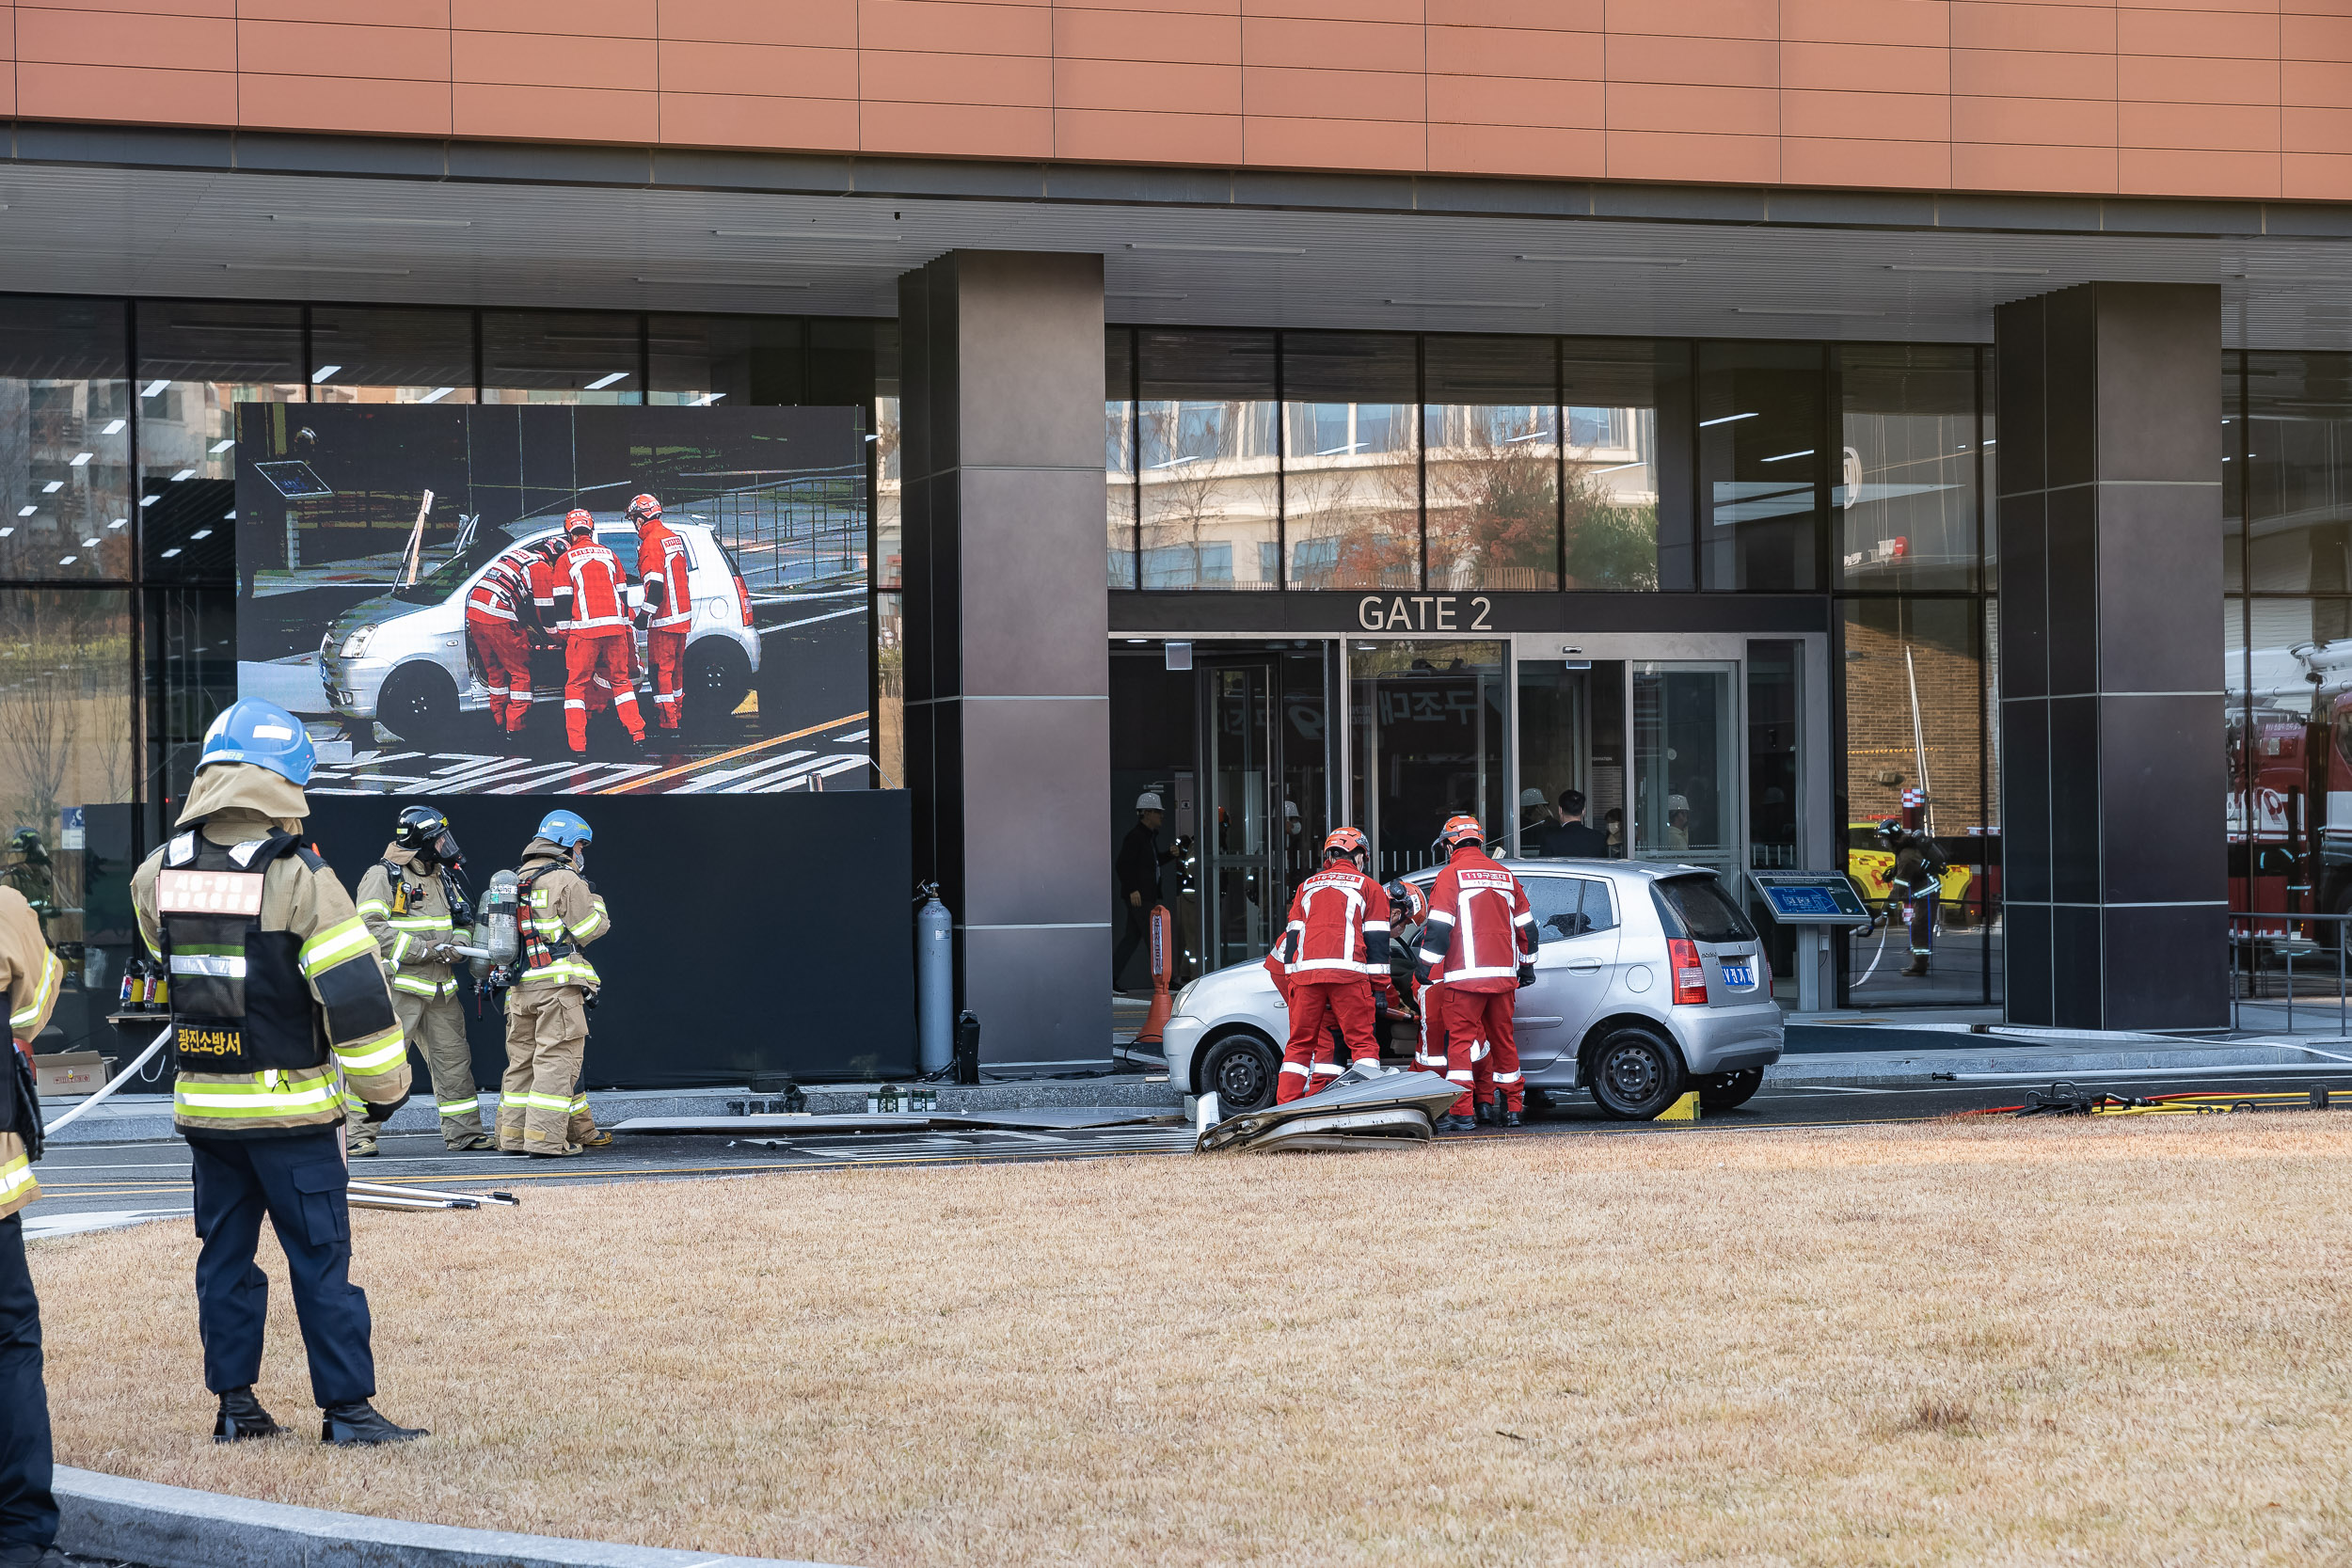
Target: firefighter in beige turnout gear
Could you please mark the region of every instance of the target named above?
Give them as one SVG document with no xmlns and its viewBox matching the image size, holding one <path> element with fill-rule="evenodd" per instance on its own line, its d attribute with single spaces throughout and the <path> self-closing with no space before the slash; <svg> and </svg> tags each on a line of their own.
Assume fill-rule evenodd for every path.
<svg viewBox="0 0 2352 1568">
<path fill-rule="evenodd" d="M 281 1432 L 255 1393 L 268 1313 L 268 1280 L 254 1259 L 265 1219 L 278 1237 L 322 1418 L 322 1441 L 342 1445 L 406 1441 L 425 1433 L 395 1425 L 376 1411 L 371 1323 L 363 1291 L 352 1283 L 343 1126 L 347 1092 L 386 1118 L 407 1097 L 406 1050 L 376 945 L 331 867 L 301 838 L 314 750 L 299 721 L 274 704 L 245 698 L 221 713 L 207 732 L 176 833 L 134 873 L 131 894 L 141 936 L 170 974 L 177 1124 L 190 1149 L 199 1323 L 206 1385 L 221 1401 L 213 1435 L 225 1442 Z"/>
<path fill-rule="evenodd" d="M 586 1014 L 601 980 L 580 949 L 612 929 L 606 902 L 580 874 L 592 833 L 584 820 L 567 810 L 549 813 L 523 852 L 517 923 L 522 952 L 507 997 L 507 1064 L 498 1118 L 498 1147 L 504 1152 L 562 1156 L 610 1144 L 612 1135 L 596 1129 L 580 1082 L 588 1033 Z"/>
<path fill-rule="evenodd" d="M 54 1494 L 51 1424 L 43 1377 L 39 1306 L 26 1260 L 19 1212 L 40 1194 L 30 1164 L 26 1135 L 38 1131 L 41 1120 L 29 1066 L 30 1042 L 45 1027 L 60 990 L 64 969 L 44 942 L 38 913 L 19 890 L 0 885 L 0 989 L 8 997 L 14 1060 L 0 1064 L 0 1563 L 62 1564 L 51 1552 L 59 1524 Z"/>
<path fill-rule="evenodd" d="M 444 815 L 431 806 L 407 806 L 399 814 L 394 839 L 358 882 L 358 910 L 387 964 L 396 1016 L 407 1040 L 421 1051 L 429 1068 L 445 1147 L 452 1151 L 488 1150 L 496 1146 L 481 1120 L 471 1051 L 460 998 L 463 984 L 454 971 L 460 958 L 450 948 L 472 943 L 471 914 L 454 879 L 463 858 Z M 377 1153 L 375 1128 L 356 1098 L 346 1097 L 348 1150 L 357 1157 Z"/>
</svg>

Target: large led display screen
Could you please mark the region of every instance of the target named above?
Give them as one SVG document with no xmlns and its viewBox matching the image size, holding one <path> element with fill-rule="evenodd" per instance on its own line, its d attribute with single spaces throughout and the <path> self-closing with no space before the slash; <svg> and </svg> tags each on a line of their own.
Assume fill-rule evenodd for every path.
<svg viewBox="0 0 2352 1568">
<path fill-rule="evenodd" d="M 866 788 L 870 782 L 868 535 L 866 441 L 860 409 L 253 404 L 240 407 L 234 524 L 244 594 L 237 614 L 240 695 L 276 701 L 302 718 L 321 748 L 311 795 L 781 793 Z M 586 511 L 621 598 L 599 616 L 547 597 L 573 585 L 565 519 Z M 655 497 L 675 544 L 647 550 L 628 511 L 637 496 Z M 684 561 L 685 600 L 656 605 L 645 579 L 661 560 Z"/>
</svg>

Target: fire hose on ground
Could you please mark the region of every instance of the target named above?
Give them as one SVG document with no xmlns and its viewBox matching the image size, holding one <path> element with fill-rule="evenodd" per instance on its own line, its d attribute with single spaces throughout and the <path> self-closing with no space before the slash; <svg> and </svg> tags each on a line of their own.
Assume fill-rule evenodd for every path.
<svg viewBox="0 0 2352 1568">
<path fill-rule="evenodd" d="M 519 1207 L 519 1197 L 502 1189 L 477 1195 L 353 1180 L 349 1184 L 349 1203 L 358 1207 L 393 1210 L 474 1210 L 485 1205 Z M 41 1132 L 45 1140 L 117 1092 L 166 1046 L 174 1032 L 167 1023 L 140 1053 L 113 1079 L 52 1121 L 45 1123 Z"/>
</svg>

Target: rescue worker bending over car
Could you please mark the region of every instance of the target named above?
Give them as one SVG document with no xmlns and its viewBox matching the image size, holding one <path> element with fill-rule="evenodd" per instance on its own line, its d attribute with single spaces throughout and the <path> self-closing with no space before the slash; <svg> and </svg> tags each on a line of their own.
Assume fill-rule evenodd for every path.
<svg viewBox="0 0 2352 1568">
<path fill-rule="evenodd" d="M 521 949 L 520 967 L 507 994 L 507 1065 L 498 1116 L 498 1146 L 503 1152 L 563 1156 L 611 1144 L 611 1134 L 596 1129 L 580 1085 L 588 1032 L 586 1013 L 601 982 L 580 948 L 612 929 L 606 902 L 580 874 L 593 832 L 583 819 L 567 810 L 548 813 L 522 854 L 516 918 Z"/>
<path fill-rule="evenodd" d="M 683 539 L 661 522 L 661 504 L 650 494 L 641 494 L 631 500 L 625 515 L 636 527 L 640 541 L 638 570 L 644 599 L 636 620 L 647 632 L 647 661 L 651 669 L 657 720 L 660 729 L 672 732 L 679 730 L 682 691 L 682 664 L 692 615 L 687 550 Z"/>
<path fill-rule="evenodd" d="M 1290 1031 L 1277 1087 L 1277 1103 L 1287 1102 L 1320 1089 L 1345 1069 L 1341 1062 L 1326 1058 L 1326 1022 L 1336 1021 L 1350 1057 L 1376 1065 L 1380 1054 L 1375 1036 L 1374 990 L 1389 993 L 1390 906 L 1385 891 L 1362 868 L 1369 846 L 1363 833 L 1349 826 L 1333 830 L 1325 841 L 1322 868 L 1300 883 L 1292 900 L 1287 929 L 1279 945 L 1287 977 Z"/>
<path fill-rule="evenodd" d="M 277 705 L 244 699 L 225 710 L 207 731 L 176 835 L 146 860 L 131 879 L 135 911 L 145 944 L 167 964 L 176 1062 L 175 1119 L 191 1150 L 195 1227 L 201 1243 L 195 1276 L 206 1386 L 219 1398 L 215 1439 L 227 1442 L 282 1432 L 252 1390 L 262 1364 L 269 1287 L 254 1258 L 265 1216 L 284 1253 L 326 1442 L 367 1445 L 426 1435 L 390 1423 L 369 1403 L 376 1390 L 366 1295 L 348 1280 L 351 1249 L 343 1131 L 346 1089 L 380 1121 L 399 1106 L 410 1087 L 405 1048 L 375 943 L 332 870 L 301 838 L 314 750 L 300 722 Z"/>
<path fill-rule="evenodd" d="M 1517 878 L 1486 855 L 1480 824 L 1473 816 L 1455 816 L 1446 822 L 1434 847 L 1447 858 L 1430 891 L 1430 911 L 1421 940 L 1416 977 L 1425 988 L 1433 979 L 1442 982 L 1446 1036 L 1446 1077 L 1463 1089 L 1446 1120 L 1450 1131 L 1472 1130 L 1488 1083 L 1500 1091 L 1496 1116 L 1505 1126 L 1520 1126 L 1525 1096 L 1513 1028 L 1517 990 L 1533 982 L 1537 940 L 1530 898 Z"/>
<path fill-rule="evenodd" d="M 469 593 L 465 607 L 465 630 L 483 670 L 492 724 L 506 735 L 522 732 L 532 699 L 529 629 L 534 598 L 532 575 L 538 557 L 518 558 L 502 555 L 495 560 Z"/>
<path fill-rule="evenodd" d="M 481 1121 L 471 1053 L 461 1003 L 455 946 L 472 944 L 472 911 L 454 881 L 463 857 L 444 815 L 431 806 L 410 806 L 400 811 L 393 838 L 380 860 L 362 876 L 358 891 L 358 911 L 377 944 L 389 974 L 394 1009 L 405 1038 L 420 1048 L 431 1073 L 444 1147 L 453 1151 L 485 1150 L 496 1146 Z M 378 1153 L 374 1124 L 364 1119 L 362 1105 L 347 1097 L 349 1152 L 360 1157 Z"/>
<path fill-rule="evenodd" d="M 36 911 L 18 889 L 0 886 L 0 988 L 7 995 L 13 1059 L 0 1066 L 0 1564 L 62 1568 L 63 1560 L 53 1551 L 59 1515 L 54 1497 L 51 1428 L 43 1377 L 39 1304 L 26 1261 L 20 1212 L 40 1195 L 30 1164 L 41 1124 L 29 1043 L 46 1026 L 59 992 L 64 968 L 46 945 Z"/>
</svg>

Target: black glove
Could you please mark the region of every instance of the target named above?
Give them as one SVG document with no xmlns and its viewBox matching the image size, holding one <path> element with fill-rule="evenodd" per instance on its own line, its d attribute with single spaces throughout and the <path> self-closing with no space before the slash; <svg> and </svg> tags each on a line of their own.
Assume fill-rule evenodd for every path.
<svg viewBox="0 0 2352 1568">
<path fill-rule="evenodd" d="M 23 1051 L 8 1043 L 10 1086 L 0 1105 L 6 1107 L 5 1115 L 0 1115 L 0 1129 L 16 1131 L 24 1140 L 28 1163 L 38 1163 L 44 1157 L 45 1142 L 36 1076 Z"/>
<path fill-rule="evenodd" d="M 1523 960 L 1518 965 L 1516 977 L 1518 986 L 1521 988 L 1532 986 L 1535 979 L 1535 971 L 1532 960 Z"/>
<path fill-rule="evenodd" d="M 398 1100 L 384 1103 L 366 1103 L 363 1113 L 363 1120 L 372 1125 L 379 1125 L 389 1120 L 406 1101 L 409 1096 L 405 1092 Z"/>
<path fill-rule="evenodd" d="M 589 990 L 584 992 L 583 1000 L 585 1010 L 593 1011 L 597 1007 L 600 992 L 596 990 Z"/>
</svg>

